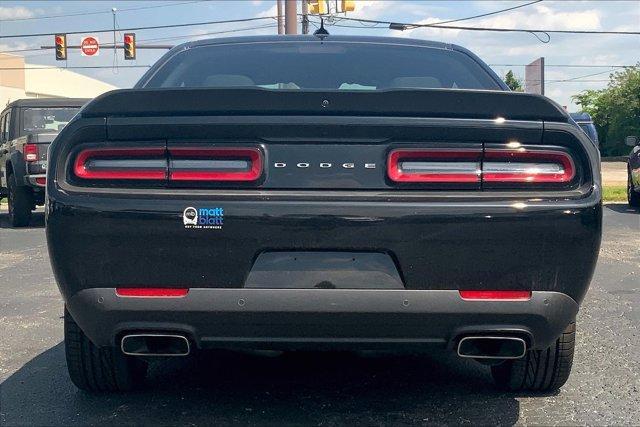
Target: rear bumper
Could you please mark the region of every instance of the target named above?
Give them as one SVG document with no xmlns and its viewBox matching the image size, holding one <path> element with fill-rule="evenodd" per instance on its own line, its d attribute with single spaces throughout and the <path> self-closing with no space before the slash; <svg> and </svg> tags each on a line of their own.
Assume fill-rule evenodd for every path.
<svg viewBox="0 0 640 427">
<path fill-rule="evenodd" d="M 32 174 L 24 176 L 24 181 L 26 185 L 33 187 L 35 191 L 39 191 L 44 193 L 46 185 L 46 174 Z"/>
<path fill-rule="evenodd" d="M 66 301 L 68 309 L 78 324 L 95 344 L 101 346 L 115 345 L 124 332 L 143 331 L 169 331 L 186 335 L 200 348 L 238 347 L 285 349 L 300 348 L 399 349 L 403 347 L 453 346 L 460 337 L 476 333 L 514 335 L 524 337 L 530 347 L 540 349 L 548 347 L 575 318 L 579 305 L 567 295 L 556 292 L 534 291 L 530 300 L 521 301 L 464 301 L 456 290 L 346 290 L 324 289 L 193 289 L 183 298 L 125 298 L 117 296 L 113 288 L 92 288 L 80 291 Z"/>
<path fill-rule="evenodd" d="M 524 290 L 562 292 L 580 303 L 588 288 L 597 259 L 601 233 L 601 206 L 598 199 L 593 200 L 498 202 L 476 200 L 450 202 L 441 200 L 388 202 L 377 200 L 355 200 L 357 196 L 341 195 L 341 200 L 294 200 L 274 200 L 264 195 L 180 197 L 159 196 L 122 198 L 86 196 L 77 197 L 71 205 L 54 200 L 62 196 L 50 192 L 47 210 L 47 237 L 51 261 L 58 284 L 66 300 L 87 288 L 139 287 L 218 288 L 242 290 L 260 254 L 270 251 L 313 251 L 386 253 L 393 260 L 406 290 Z M 224 223 L 219 229 L 192 229 L 183 225 L 183 211 L 190 206 L 224 209 Z"/>
</svg>

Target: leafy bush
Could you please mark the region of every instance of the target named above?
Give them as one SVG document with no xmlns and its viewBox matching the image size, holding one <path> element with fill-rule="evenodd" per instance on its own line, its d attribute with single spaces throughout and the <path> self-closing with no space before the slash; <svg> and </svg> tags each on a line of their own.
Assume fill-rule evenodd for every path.
<svg viewBox="0 0 640 427">
<path fill-rule="evenodd" d="M 600 142 L 600 148 L 602 156 L 615 156 L 628 154 L 630 148 L 625 145 L 625 137 L 631 135 L 640 136 L 640 62 L 635 66 L 625 68 L 610 75 L 610 81 L 607 88 L 599 90 L 587 90 L 573 97 L 574 101 L 581 106 L 582 110 L 590 114 L 596 126 Z"/>
</svg>

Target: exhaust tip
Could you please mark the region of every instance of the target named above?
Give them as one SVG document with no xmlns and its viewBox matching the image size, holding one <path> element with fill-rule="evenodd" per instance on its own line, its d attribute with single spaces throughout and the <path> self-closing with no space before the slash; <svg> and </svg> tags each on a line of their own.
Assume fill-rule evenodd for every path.
<svg viewBox="0 0 640 427">
<path fill-rule="evenodd" d="M 188 339 L 184 335 L 164 334 L 130 334 L 123 336 L 121 343 L 121 349 L 124 354 L 132 356 L 187 356 L 190 352 L 190 344 Z"/>
<path fill-rule="evenodd" d="M 468 336 L 463 338 L 458 342 L 457 354 L 461 357 L 479 359 L 518 359 L 525 356 L 527 348 L 525 340 L 518 337 L 492 336 Z"/>
</svg>

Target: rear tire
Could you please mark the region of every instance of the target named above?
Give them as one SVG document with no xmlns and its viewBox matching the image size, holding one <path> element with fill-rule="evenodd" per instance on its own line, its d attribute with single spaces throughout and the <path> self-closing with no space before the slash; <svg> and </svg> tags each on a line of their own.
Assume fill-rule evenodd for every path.
<svg viewBox="0 0 640 427">
<path fill-rule="evenodd" d="M 100 348 L 94 345 L 79 327 L 65 308 L 64 317 L 65 351 L 69 375 L 73 383 L 80 389 L 92 392 L 119 392 L 132 390 L 142 384 L 146 374 L 147 366 L 145 362 L 139 359 L 124 355 L 119 349 L 111 347 Z"/>
<path fill-rule="evenodd" d="M 629 206 L 636 208 L 640 208 L 640 194 L 639 194 L 634 190 L 632 182 L 630 170 L 628 173 L 628 177 L 627 192 L 628 202 Z"/>
<path fill-rule="evenodd" d="M 31 217 L 33 205 L 33 196 L 29 188 L 22 186 L 18 186 L 16 178 L 14 174 L 8 175 L 8 211 L 9 221 L 12 227 L 23 227 L 29 224 Z"/>
<path fill-rule="evenodd" d="M 571 323 L 557 340 L 548 348 L 544 350 L 529 350 L 523 358 L 505 362 L 491 368 L 492 375 L 497 385 L 512 391 L 523 391 L 546 392 L 558 390 L 564 385 L 569 377 L 572 367 L 575 344 L 575 323 Z"/>
</svg>

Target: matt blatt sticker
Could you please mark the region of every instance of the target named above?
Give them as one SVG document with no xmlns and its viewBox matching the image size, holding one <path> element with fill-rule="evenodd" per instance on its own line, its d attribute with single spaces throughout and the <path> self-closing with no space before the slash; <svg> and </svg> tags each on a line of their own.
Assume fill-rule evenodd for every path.
<svg viewBox="0 0 640 427">
<path fill-rule="evenodd" d="M 183 212 L 183 223 L 185 228 L 190 229 L 222 229 L 224 220 L 224 209 L 220 207 L 204 208 L 188 207 Z"/>
</svg>

